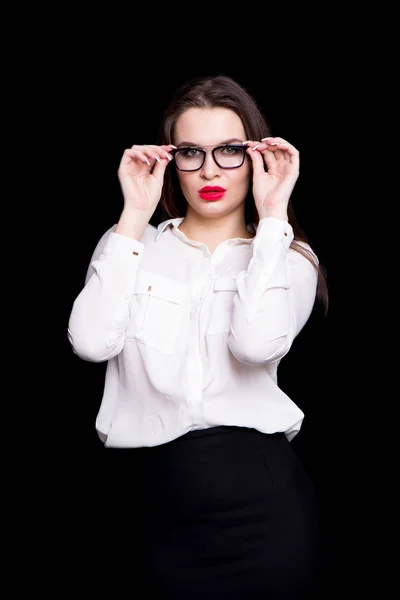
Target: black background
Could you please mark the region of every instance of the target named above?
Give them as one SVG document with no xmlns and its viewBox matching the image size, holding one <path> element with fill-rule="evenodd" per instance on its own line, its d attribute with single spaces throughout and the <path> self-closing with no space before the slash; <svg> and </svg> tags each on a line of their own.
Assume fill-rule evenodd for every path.
<svg viewBox="0 0 400 600">
<path fill-rule="evenodd" d="M 362 575 L 357 566 L 366 549 L 371 529 L 366 537 L 364 511 L 360 504 L 359 482 L 365 458 L 358 434 L 358 421 L 364 398 L 360 392 L 359 377 L 353 362 L 353 313 L 356 309 L 357 289 L 348 244 L 355 234 L 347 202 L 353 196 L 354 180 L 343 181 L 342 140 L 356 108 L 351 90 L 353 74 L 350 64 L 356 58 L 340 58 L 318 38 L 310 51 L 296 56 L 296 48 L 280 60 L 260 57 L 245 64 L 204 55 L 190 60 L 179 60 L 175 52 L 162 46 L 151 51 L 144 43 L 130 62 L 124 45 L 122 60 L 89 46 L 74 58 L 62 59 L 62 77 L 57 79 L 57 97 L 63 101 L 52 105 L 52 112 L 58 144 L 51 152 L 61 152 L 60 169 L 63 176 L 53 188 L 62 205 L 56 233 L 58 262 L 61 273 L 58 314 L 62 316 L 57 335 L 62 348 L 56 359 L 62 398 L 55 399 L 53 430 L 48 440 L 49 461 L 52 453 L 57 453 L 59 467 L 56 479 L 63 499 L 59 514 L 67 540 L 72 540 L 79 549 L 73 562 L 76 573 L 88 573 L 83 558 L 90 554 L 98 571 L 107 568 L 107 556 L 113 545 L 113 524 L 119 511 L 128 509 L 134 521 L 141 504 L 137 497 L 116 498 L 113 493 L 115 481 L 126 475 L 103 447 L 93 427 L 102 396 L 105 365 L 86 363 L 74 355 L 67 340 L 68 318 L 74 299 L 81 289 L 93 249 L 104 231 L 116 222 L 122 208 L 122 198 L 117 177 L 118 164 L 124 149 L 134 144 L 154 143 L 163 111 L 178 85 L 195 75 L 224 73 L 237 79 L 258 102 L 269 122 L 273 134 L 287 139 L 300 150 L 301 174 L 293 194 L 295 214 L 326 270 L 330 295 L 330 305 L 327 317 L 316 307 L 308 323 L 281 364 L 278 374 L 280 385 L 305 413 L 303 428 L 293 442 L 315 483 L 323 509 L 332 561 L 332 574 L 329 584 L 332 597 L 343 589 L 360 589 Z M 136 540 L 132 541 L 135 561 L 140 554 L 140 514 Z"/>
</svg>

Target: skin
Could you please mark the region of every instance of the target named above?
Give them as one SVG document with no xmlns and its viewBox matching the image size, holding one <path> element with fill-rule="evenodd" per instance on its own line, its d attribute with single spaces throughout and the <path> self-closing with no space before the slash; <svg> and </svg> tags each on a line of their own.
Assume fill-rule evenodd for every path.
<svg viewBox="0 0 400 600">
<path fill-rule="evenodd" d="M 211 252 L 223 241 L 237 237 L 250 237 L 244 221 L 244 203 L 248 187 L 252 185 L 253 196 L 260 219 L 267 217 L 273 217 L 287 221 L 287 206 L 299 173 L 299 153 L 295 147 L 280 137 L 271 137 L 264 140 L 246 140 L 243 124 L 235 112 L 224 108 L 190 108 L 181 115 L 176 124 L 174 134 L 174 145 L 162 146 L 151 145 L 133 146 L 124 152 L 118 170 L 118 175 L 124 200 L 124 207 L 115 232 L 140 240 L 143 233 L 160 200 L 165 170 L 172 157 L 170 150 L 184 141 L 189 141 L 201 146 L 217 145 L 229 139 L 236 138 L 248 144 L 247 159 L 240 168 L 229 170 L 218 167 L 209 152 L 202 169 L 188 173 L 178 171 L 179 181 L 188 204 L 187 215 L 179 228 L 191 239 L 207 244 Z M 228 190 L 223 198 L 215 202 L 205 202 L 198 196 L 198 190 L 206 185 L 218 185 Z"/>
<path fill-rule="evenodd" d="M 190 239 L 204 242 L 212 252 L 218 244 L 227 239 L 252 237 L 247 231 L 244 216 L 244 202 L 251 179 L 251 161 L 248 157 L 240 168 L 230 170 L 220 168 L 214 160 L 210 152 L 208 152 L 203 166 L 200 170 L 192 172 L 177 172 L 182 191 L 188 203 L 187 214 L 180 228 Z M 198 108 L 190 108 L 177 120 L 174 132 L 174 142 L 178 147 L 183 141 L 200 146 L 216 146 L 233 138 L 239 143 L 245 141 L 245 133 L 243 125 L 237 114 L 230 110 L 223 108 L 202 109 Z M 227 190 L 223 198 L 214 202 L 203 201 L 197 193 L 203 186 L 221 186 Z"/>
</svg>

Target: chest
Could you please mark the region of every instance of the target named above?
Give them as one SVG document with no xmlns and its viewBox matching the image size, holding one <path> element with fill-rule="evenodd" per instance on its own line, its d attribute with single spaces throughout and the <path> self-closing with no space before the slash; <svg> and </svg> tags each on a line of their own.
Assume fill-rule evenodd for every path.
<svg viewBox="0 0 400 600">
<path fill-rule="evenodd" d="M 188 253 L 177 256 L 172 261 L 167 254 L 157 260 L 149 254 L 142 262 L 138 271 L 131 306 L 130 322 L 127 333 L 127 339 L 134 339 L 167 354 L 174 352 L 178 339 L 184 339 L 186 333 L 193 330 L 193 325 L 205 335 L 229 332 L 237 289 L 236 278 L 240 271 L 247 268 L 249 258 L 244 251 L 227 254 L 219 263 L 215 263 L 211 258 Z"/>
</svg>

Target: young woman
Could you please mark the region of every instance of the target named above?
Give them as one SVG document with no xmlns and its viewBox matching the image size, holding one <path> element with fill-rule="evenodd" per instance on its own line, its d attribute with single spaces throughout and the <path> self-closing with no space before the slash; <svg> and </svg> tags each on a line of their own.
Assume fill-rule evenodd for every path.
<svg viewBox="0 0 400 600">
<path fill-rule="evenodd" d="M 134 145 L 123 153 L 118 172 L 124 203 L 119 221 L 102 235 L 90 262 L 85 285 L 73 304 L 67 333 L 74 352 L 86 361 L 107 361 L 104 393 L 96 422 L 98 434 L 108 448 L 144 453 L 148 471 L 146 556 L 149 578 L 158 598 L 300 599 L 319 594 L 324 561 L 323 536 L 315 490 L 290 442 L 300 429 L 305 414 L 277 385 L 277 367 L 310 316 L 317 298 L 327 306 L 327 289 L 319 262 L 295 221 L 290 199 L 299 174 L 299 151 L 287 140 L 272 136 L 255 100 L 235 80 L 223 75 L 189 81 L 176 94 L 165 113 L 158 144 Z M 148 224 L 160 201 L 167 217 L 157 228 Z"/>
</svg>

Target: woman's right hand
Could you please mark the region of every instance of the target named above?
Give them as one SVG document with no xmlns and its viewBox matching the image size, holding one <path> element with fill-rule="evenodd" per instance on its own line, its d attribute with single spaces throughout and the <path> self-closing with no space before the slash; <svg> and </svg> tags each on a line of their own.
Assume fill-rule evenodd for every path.
<svg viewBox="0 0 400 600">
<path fill-rule="evenodd" d="M 134 145 L 130 148 L 125 150 L 120 163 L 118 171 L 118 175 L 124 199 L 124 209 L 143 212 L 150 219 L 154 212 L 160 199 L 163 184 L 165 169 L 173 157 L 170 150 L 176 146 L 168 145 Z"/>
</svg>

